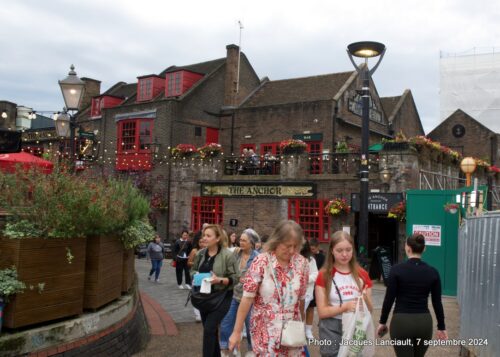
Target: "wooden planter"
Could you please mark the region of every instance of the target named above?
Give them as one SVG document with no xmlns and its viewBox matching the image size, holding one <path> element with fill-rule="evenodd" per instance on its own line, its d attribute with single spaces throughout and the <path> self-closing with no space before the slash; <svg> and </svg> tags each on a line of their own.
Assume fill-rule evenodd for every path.
<svg viewBox="0 0 500 357">
<path fill-rule="evenodd" d="M 131 287 L 134 280 L 135 274 L 135 260 L 134 249 L 127 249 L 129 250 L 124 250 L 123 255 L 123 262 L 122 281 L 122 285 L 121 289 L 122 293 L 127 293 Z"/>
<path fill-rule="evenodd" d="M 69 239 L 45 239 L 41 238 L 23 239 L 14 239 L 0 238 L 0 270 L 15 265 L 18 273 L 18 279 L 26 284 L 27 288 L 24 292 L 15 296 L 7 305 L 4 311 L 4 317 L 3 326 L 10 328 L 16 328 L 81 314 L 83 307 L 84 274 L 86 253 L 85 238 Z M 73 257 L 70 264 L 67 256 L 69 251 Z"/>
<path fill-rule="evenodd" d="M 85 285 L 83 305 L 83 309 L 90 309 L 94 310 L 120 297 L 122 289 L 123 259 L 123 246 L 117 237 L 113 236 L 96 236 L 87 238 L 87 243 L 85 277 Z"/>
</svg>

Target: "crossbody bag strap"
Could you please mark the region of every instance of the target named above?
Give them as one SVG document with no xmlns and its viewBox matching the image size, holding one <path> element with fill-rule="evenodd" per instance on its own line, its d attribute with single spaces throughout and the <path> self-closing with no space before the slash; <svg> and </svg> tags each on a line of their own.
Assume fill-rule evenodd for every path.
<svg viewBox="0 0 500 357">
<path fill-rule="evenodd" d="M 340 303 L 340 305 L 341 307 L 343 302 L 341 294 L 337 285 L 334 278 L 332 278 L 332 281 L 334 285 L 336 290 L 339 297 Z"/>
</svg>

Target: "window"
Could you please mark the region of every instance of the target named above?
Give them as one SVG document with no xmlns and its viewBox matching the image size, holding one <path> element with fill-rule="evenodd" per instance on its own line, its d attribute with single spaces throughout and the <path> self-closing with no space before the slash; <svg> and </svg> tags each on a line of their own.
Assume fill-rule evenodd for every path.
<svg viewBox="0 0 500 357">
<path fill-rule="evenodd" d="M 192 220 L 191 218 L 192 225 L 192 229 L 196 231 L 200 230 L 203 224 L 203 223 L 216 224 L 221 224 L 223 221 L 223 198 L 217 197 L 192 197 Z"/>
<path fill-rule="evenodd" d="M 328 242 L 331 234 L 330 230 L 331 228 L 330 224 L 332 218 L 326 213 L 324 209 L 328 202 L 327 200 L 301 199 L 290 199 L 288 206 L 288 218 L 297 222 L 303 229 L 305 238 L 309 240 L 314 238 L 322 242 Z"/>
<path fill-rule="evenodd" d="M 310 142 L 306 142 L 307 146 L 307 150 L 309 154 L 310 160 L 310 174 L 321 174 L 322 172 L 322 144 L 321 140 L 316 142 L 312 141 Z"/>
<path fill-rule="evenodd" d="M 137 100 L 140 101 L 148 100 L 152 99 L 153 95 L 153 79 L 151 78 L 143 78 L 145 79 L 140 79 L 138 85 L 138 89 Z"/>
<path fill-rule="evenodd" d="M 166 75 L 167 85 L 167 96 L 173 96 L 182 94 L 182 71 L 178 71 L 178 72 L 169 73 Z"/>
<path fill-rule="evenodd" d="M 195 127 L 195 133 L 194 135 L 198 137 L 201 136 L 202 136 L 202 128 L 200 127 Z"/>
<path fill-rule="evenodd" d="M 281 153 L 280 150 L 280 143 L 278 142 L 276 143 L 269 143 L 261 144 L 261 154 L 264 159 L 264 165 L 267 173 L 270 174 L 276 175 L 280 173 L 280 164 L 279 157 Z"/>
<path fill-rule="evenodd" d="M 118 146 L 117 150 L 119 153 L 142 152 L 149 152 L 150 148 L 149 146 L 152 142 L 152 127 L 153 125 L 152 120 L 140 119 L 135 120 L 126 120 L 118 122 Z"/>
</svg>

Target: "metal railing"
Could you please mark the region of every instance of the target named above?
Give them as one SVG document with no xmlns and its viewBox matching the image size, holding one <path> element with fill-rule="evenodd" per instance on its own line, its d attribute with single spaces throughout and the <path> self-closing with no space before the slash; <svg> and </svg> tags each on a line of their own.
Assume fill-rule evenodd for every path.
<svg viewBox="0 0 500 357">
<path fill-rule="evenodd" d="M 322 154 L 308 154 L 304 156 L 308 159 L 303 165 L 307 165 L 307 172 L 312 175 L 333 174 L 339 174 L 356 176 L 359 172 L 360 158 L 360 153 L 326 153 Z M 279 175 L 282 165 L 287 164 L 284 157 L 280 156 L 268 158 L 256 156 L 253 158 L 233 156 L 224 157 L 225 164 L 224 169 L 224 175 Z M 370 170 L 373 172 L 378 172 L 378 156 L 373 154 L 370 157 Z"/>
<path fill-rule="evenodd" d="M 493 212 L 479 217 L 473 217 L 466 219 L 459 232 L 458 257 L 458 292 L 457 297 L 460 309 L 460 338 L 467 342 L 466 348 L 478 356 L 485 357 L 494 357 L 500 356 L 500 307 L 499 299 L 500 289 L 500 213 Z"/>
<path fill-rule="evenodd" d="M 441 173 L 428 171 L 424 170 L 419 170 L 419 190 L 437 190 L 456 189 L 465 186 L 465 179 L 457 177 L 446 175 Z"/>
</svg>

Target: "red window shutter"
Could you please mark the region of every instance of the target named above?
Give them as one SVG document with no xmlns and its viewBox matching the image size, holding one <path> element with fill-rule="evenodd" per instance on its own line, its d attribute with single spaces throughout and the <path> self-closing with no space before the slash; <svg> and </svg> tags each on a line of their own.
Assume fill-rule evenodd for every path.
<svg viewBox="0 0 500 357">
<path fill-rule="evenodd" d="M 211 128 L 207 127 L 206 130 L 206 144 L 213 143 L 218 143 L 219 141 L 219 130 L 216 128 Z"/>
<path fill-rule="evenodd" d="M 221 224 L 223 221 L 223 198 L 219 197 L 192 197 L 192 205 L 191 220 L 192 228 L 195 232 L 201 229 L 203 223 L 216 224 Z"/>
<path fill-rule="evenodd" d="M 324 209 L 328 201 L 309 199 L 290 199 L 288 207 L 288 216 L 290 220 L 293 220 L 300 224 L 304 231 L 304 236 L 308 239 L 314 238 L 321 242 L 328 242 L 331 234 L 330 222 L 331 222 L 330 218 Z"/>
</svg>

